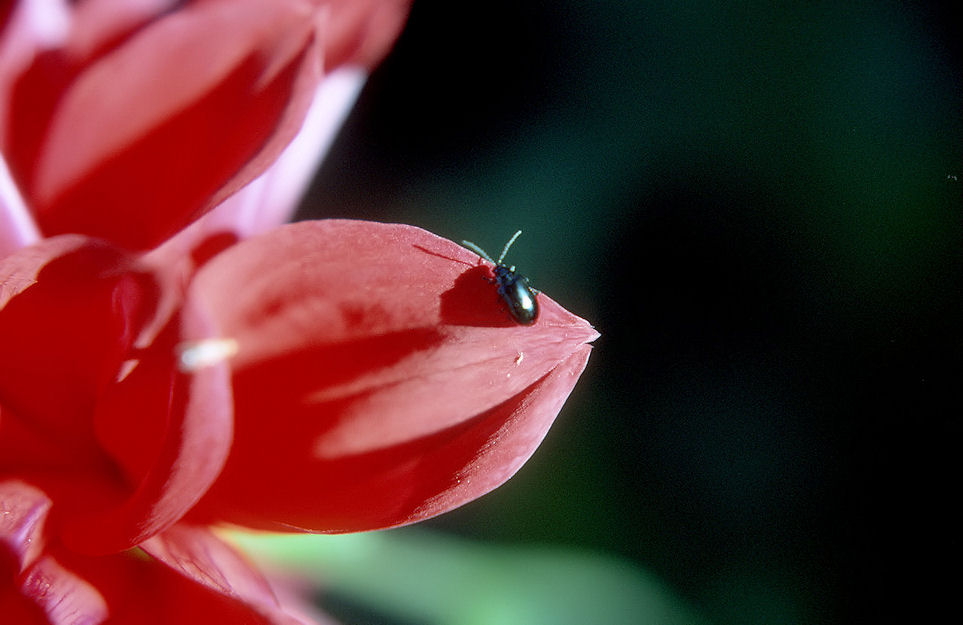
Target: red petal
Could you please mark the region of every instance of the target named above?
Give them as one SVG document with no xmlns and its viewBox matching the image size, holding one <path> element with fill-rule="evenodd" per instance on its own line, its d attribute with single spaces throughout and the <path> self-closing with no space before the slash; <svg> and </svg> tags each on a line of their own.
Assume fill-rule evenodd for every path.
<svg viewBox="0 0 963 625">
<path fill-rule="evenodd" d="M 144 545 L 146 551 L 157 560 L 140 557 L 130 553 L 96 558 L 64 558 L 66 563 L 101 591 L 110 609 L 110 625 L 205 625 L 219 623 L 241 623 L 255 625 L 297 625 L 302 622 L 282 611 L 263 577 L 235 552 L 208 532 L 199 529 L 174 527 L 167 533 L 153 538 Z"/>
<path fill-rule="evenodd" d="M 4 358 L 0 360 L 0 470 L 44 485 L 56 502 L 62 538 L 78 551 L 100 553 L 124 550 L 175 523 L 201 496 L 220 471 L 231 443 L 232 414 L 228 370 L 223 361 L 191 371 L 179 371 L 177 343 L 207 339 L 212 331 L 206 315 L 187 304 L 159 336 L 153 327 L 177 298 L 123 254 L 105 244 L 74 235 L 45 240 L 0 261 L 0 342 L 4 347 Z M 133 350 L 136 341 L 152 341 L 141 349 Z"/>
<path fill-rule="evenodd" d="M 205 529 L 183 525 L 178 525 L 144 543 L 141 547 L 153 557 L 167 565 L 185 577 L 223 595 L 233 597 L 255 606 L 263 606 L 267 612 L 278 612 L 280 607 L 268 581 L 232 548 Z"/>
<path fill-rule="evenodd" d="M 164 334 L 157 339 L 130 374 L 103 396 L 97 406 L 96 426 L 100 441 L 124 469 L 130 489 L 115 505 L 89 506 L 64 522 L 63 539 L 75 550 L 90 553 L 107 553 L 131 547 L 169 527 L 178 520 L 199 500 L 221 471 L 232 442 L 232 408 L 229 373 L 225 362 L 212 362 L 185 372 L 178 357 L 178 346 L 208 339 L 210 332 L 209 321 L 190 306 L 186 306 Z"/>
<path fill-rule="evenodd" d="M 166 270 L 178 265 L 186 265 L 182 270 L 185 275 L 193 274 L 195 261 L 207 261 L 206 257 L 197 260 L 196 251 L 199 245 L 212 237 L 233 243 L 235 238 L 246 238 L 278 226 L 290 220 L 321 159 L 327 151 L 365 80 L 366 74 L 356 68 L 342 68 L 328 75 L 316 91 L 309 111 L 301 130 L 275 162 L 257 178 L 205 215 L 146 255 L 147 261 L 154 266 Z"/>
<path fill-rule="evenodd" d="M 328 10 L 324 33 L 326 41 L 325 48 L 325 62 L 328 67 L 335 67 L 345 64 L 353 64 L 371 67 L 377 64 L 388 51 L 401 30 L 408 15 L 410 0 L 342 0 L 324 3 Z"/>
<path fill-rule="evenodd" d="M 507 479 L 532 454 L 584 367 L 595 332 L 585 321 L 567 312 L 541 293 L 541 315 L 534 326 L 517 326 L 505 310 L 476 255 L 420 229 L 405 226 L 331 220 L 295 224 L 232 247 L 201 269 L 188 296 L 204 300 L 224 333 L 238 341 L 234 381 L 236 413 L 236 441 L 224 473 L 201 506 L 208 515 L 262 527 L 296 526 L 317 531 L 346 531 L 398 525 L 434 515 L 480 495 Z"/>
<path fill-rule="evenodd" d="M 124 468 L 131 487 L 123 499 L 85 513 L 80 511 L 65 521 L 62 533 L 65 542 L 75 550 L 87 553 L 107 553 L 131 547 L 169 527 L 183 516 L 203 495 L 221 471 L 231 446 L 232 417 L 229 374 L 224 362 L 209 364 L 189 373 L 174 369 L 172 348 L 168 354 L 163 353 L 169 346 L 162 342 L 156 349 L 161 351 L 142 360 L 135 370 L 98 405 L 96 426 L 102 442 Z"/>
<path fill-rule="evenodd" d="M 66 47 L 39 55 L 14 87 L 4 151 L 46 234 L 80 232 L 108 239 L 125 247 L 149 247 L 168 237 L 263 171 L 297 132 L 321 73 L 317 10 L 303 2 L 234 0 L 190 3 L 130 32 L 92 32 L 91 23 L 80 18 Z"/>
<path fill-rule="evenodd" d="M 0 612 L 6 622 L 28 625 L 99 623 L 106 617 L 107 610 L 103 598 L 96 589 L 43 552 L 46 546 L 43 530 L 51 504 L 49 498 L 39 489 L 17 481 L 0 482 L 0 579 Z"/>
<path fill-rule="evenodd" d="M 145 543 L 146 549 L 156 560 L 134 552 L 100 557 L 81 556 L 45 542 L 42 529 L 51 503 L 40 490 L 22 483 L 9 481 L 0 484 L 0 608 L 4 623 L 23 625 L 73 625 L 91 623 L 109 623 L 113 625 L 148 625 L 228 623 L 249 623 L 253 625 L 296 625 L 302 622 L 282 610 L 264 578 L 234 551 L 208 532 L 199 529 L 178 527 Z"/>
<path fill-rule="evenodd" d="M 151 276 L 134 270 L 131 262 L 124 254 L 105 244 L 74 235 L 43 241 L 0 260 L 0 343 L 3 347 L 3 357 L 0 361 L 0 399 L 5 407 L 32 421 L 37 429 L 43 430 L 65 442 L 66 447 L 80 446 L 92 438 L 89 418 L 97 397 L 114 379 L 126 354 L 157 305 L 159 288 Z"/>
<path fill-rule="evenodd" d="M 15 587 L 0 584 L 0 613 L 12 623 L 19 625 L 48 625 L 48 621 L 40 608 L 32 601 L 22 596 Z"/>
</svg>

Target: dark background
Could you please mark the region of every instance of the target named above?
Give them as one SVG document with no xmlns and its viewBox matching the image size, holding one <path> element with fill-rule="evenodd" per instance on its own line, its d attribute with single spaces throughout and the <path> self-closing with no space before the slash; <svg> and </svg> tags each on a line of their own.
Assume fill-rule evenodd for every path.
<svg viewBox="0 0 963 625">
<path fill-rule="evenodd" d="M 602 331 L 588 369 L 542 448 L 512 481 L 491 495 L 428 524 L 436 529 L 504 544 L 564 544 L 625 556 L 663 579 L 713 623 L 821 623 L 890 622 L 958 612 L 960 499 L 961 246 L 963 231 L 963 105 L 959 31 L 942 5 L 922 2 L 802 3 L 648 3 L 629 0 L 458 3 L 418 0 L 396 50 L 371 78 L 299 216 L 359 218 L 415 224 L 456 241 L 469 238 L 495 254 L 517 228 L 524 231 L 508 257 L 539 288 Z"/>
</svg>

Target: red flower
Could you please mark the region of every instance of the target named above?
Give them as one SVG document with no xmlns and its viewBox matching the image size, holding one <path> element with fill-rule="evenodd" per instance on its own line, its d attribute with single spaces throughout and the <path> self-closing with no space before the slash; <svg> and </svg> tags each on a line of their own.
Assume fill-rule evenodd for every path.
<svg viewBox="0 0 963 625">
<path fill-rule="evenodd" d="M 120 2 L 89 0 L 52 16 L 30 13 L 59 3 L 21 3 L 0 13 L 0 103 L 7 121 L 0 132 L 0 223 L 0 615 L 13 623 L 293 623 L 264 578 L 207 528 L 221 521 L 256 528 L 337 532 L 398 526 L 436 515 L 477 497 L 507 480 L 535 450 L 587 362 L 594 329 L 541 294 L 538 323 L 520 327 L 509 317 L 489 280 L 491 267 L 455 244 L 413 227 L 335 220 L 268 228 L 284 219 L 294 202 L 283 190 L 304 184 L 303 144 L 319 144 L 311 123 L 282 154 L 310 101 L 323 108 L 334 77 L 315 90 L 324 63 L 375 62 L 397 32 L 405 6 L 390 2 Z"/>
</svg>

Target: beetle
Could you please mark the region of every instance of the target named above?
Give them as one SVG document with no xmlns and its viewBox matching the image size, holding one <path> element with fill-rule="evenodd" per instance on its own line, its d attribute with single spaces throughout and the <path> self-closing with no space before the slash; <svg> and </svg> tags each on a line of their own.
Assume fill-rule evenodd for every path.
<svg viewBox="0 0 963 625">
<path fill-rule="evenodd" d="M 518 230 L 506 244 L 497 261 L 493 260 L 482 248 L 469 241 L 461 241 L 465 246 L 479 254 L 483 258 L 494 264 L 494 281 L 498 286 L 498 293 L 506 304 L 512 317 L 519 325 L 532 325 L 537 320 L 539 309 L 536 297 L 539 292 L 530 286 L 527 278 L 516 272 L 515 266 L 506 266 L 503 261 L 510 247 L 523 231 Z"/>
</svg>

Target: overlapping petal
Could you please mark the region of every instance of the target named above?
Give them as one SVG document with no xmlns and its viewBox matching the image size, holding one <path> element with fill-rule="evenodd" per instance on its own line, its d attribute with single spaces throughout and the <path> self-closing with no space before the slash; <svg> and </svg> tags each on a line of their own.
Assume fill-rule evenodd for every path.
<svg viewBox="0 0 963 625">
<path fill-rule="evenodd" d="M 125 254 L 106 244 L 74 234 L 43 241 L 0 260 L 0 342 L 3 346 L 3 357 L 0 361 L 0 399 L 5 407 L 18 411 L 50 430 L 50 434 L 79 444 L 88 438 L 88 417 L 100 391 L 113 382 L 121 363 L 155 310 L 161 289 L 152 276 L 137 270 Z"/>
<path fill-rule="evenodd" d="M 218 191 L 237 178 L 262 148 L 287 108 L 293 115 L 278 143 L 288 141 L 305 110 L 307 91 L 299 98 L 288 98 L 297 81 L 310 82 L 320 71 L 320 52 L 308 50 L 314 45 L 314 20 L 305 7 L 282 2 L 277 9 L 265 2 L 200 2 L 120 34 L 108 30 L 106 40 L 90 41 L 94 31 L 78 28 L 80 40 L 69 39 L 63 47 L 39 54 L 11 90 L 11 115 L 18 123 L 6 129 L 3 146 L 15 175 L 29 197 L 44 233 L 79 232 L 112 240 L 129 247 L 146 247 L 167 237 L 221 199 Z M 185 147 L 192 146 L 192 158 L 185 158 Z M 170 181 L 157 185 L 159 176 Z"/>
<path fill-rule="evenodd" d="M 159 280 L 124 253 L 104 243 L 72 234 L 42 241 L 0 261 L 0 340 L 4 354 L 0 368 L 0 475 L 13 473 L 44 487 L 56 500 L 60 520 L 57 532 L 71 548 L 84 553 L 107 553 L 129 548 L 176 522 L 201 496 L 220 471 L 231 442 L 231 399 L 227 366 L 215 364 L 196 371 L 180 371 L 176 351 L 177 344 L 207 339 L 213 330 L 204 314 L 187 303 L 170 315 Z M 137 347 L 146 334 L 150 345 Z"/>
<path fill-rule="evenodd" d="M 403 525 L 438 514 L 489 491 L 509 478 L 536 449 L 585 366 L 596 331 L 542 294 L 537 324 L 519 327 L 504 308 L 491 281 L 491 265 L 451 242 L 409 226 L 343 221 L 308 222 L 272 229 L 289 217 L 315 163 L 363 79 L 363 71 L 331 71 L 340 66 L 370 66 L 383 56 L 407 16 L 407 0 L 42 0 L 0 4 L 0 404 L 0 620 L 26 624 L 222 622 L 294 624 L 265 580 L 205 526 L 223 521 L 264 528 L 341 532 Z"/>
<path fill-rule="evenodd" d="M 0 146 L 45 235 L 76 232 L 107 239 L 126 248 L 145 248 L 158 244 L 237 191 L 269 166 L 297 132 L 324 72 L 343 62 L 369 62 L 382 56 L 402 25 L 407 4 L 396 0 L 360 3 L 293 0 L 194 0 L 170 10 L 169 2 L 138 3 L 138 10 L 116 0 L 100 0 L 63 8 L 58 15 L 63 24 L 48 36 L 2 44 L 18 52 L 0 71 L 0 97 L 7 105 L 6 125 L 0 125 Z M 9 21 L 21 20 L 31 3 L 23 1 Z"/>
<path fill-rule="evenodd" d="M 74 572 L 64 568 L 49 552 L 47 539 L 44 531 L 52 505 L 50 498 L 40 489 L 16 480 L 0 481 L 0 583 L 0 614 L 18 625 L 43 625 L 67 623 L 101 622 L 106 618 L 108 611 L 104 598 L 89 582 Z"/>
<path fill-rule="evenodd" d="M 246 238 L 290 221 L 314 173 L 350 109 L 367 76 L 364 71 L 352 67 L 343 67 L 327 75 L 316 91 L 303 126 L 293 140 L 268 169 L 211 211 L 147 254 L 147 262 L 167 273 L 178 273 L 186 283 L 206 254 L 197 257 L 197 251 L 210 247 L 206 242 L 211 238 L 222 241 Z"/>
<path fill-rule="evenodd" d="M 283 611 L 266 580 L 237 553 L 205 529 L 178 525 L 144 543 L 144 552 L 132 551 L 97 557 L 79 555 L 48 539 L 44 529 L 50 520 L 51 500 L 42 490 L 19 481 L 0 481 L 0 593 L 0 608 L 4 621 L 21 625 L 73 625 L 83 623 L 109 623 L 113 625 L 167 625 L 171 623 L 249 623 L 253 625 L 298 625 L 301 621 Z"/>
<path fill-rule="evenodd" d="M 435 515 L 476 497 L 508 479 L 535 450 L 584 367 L 595 330 L 542 294 L 540 320 L 532 327 L 515 325 L 488 279 L 492 271 L 472 253 L 444 239 L 410 226 L 330 220 L 289 225 L 231 247 L 200 270 L 187 297 L 203 301 L 223 335 L 237 341 L 238 352 L 234 359 L 235 441 L 224 471 L 196 513 L 251 526 L 334 532 L 400 525 Z"/>
</svg>

